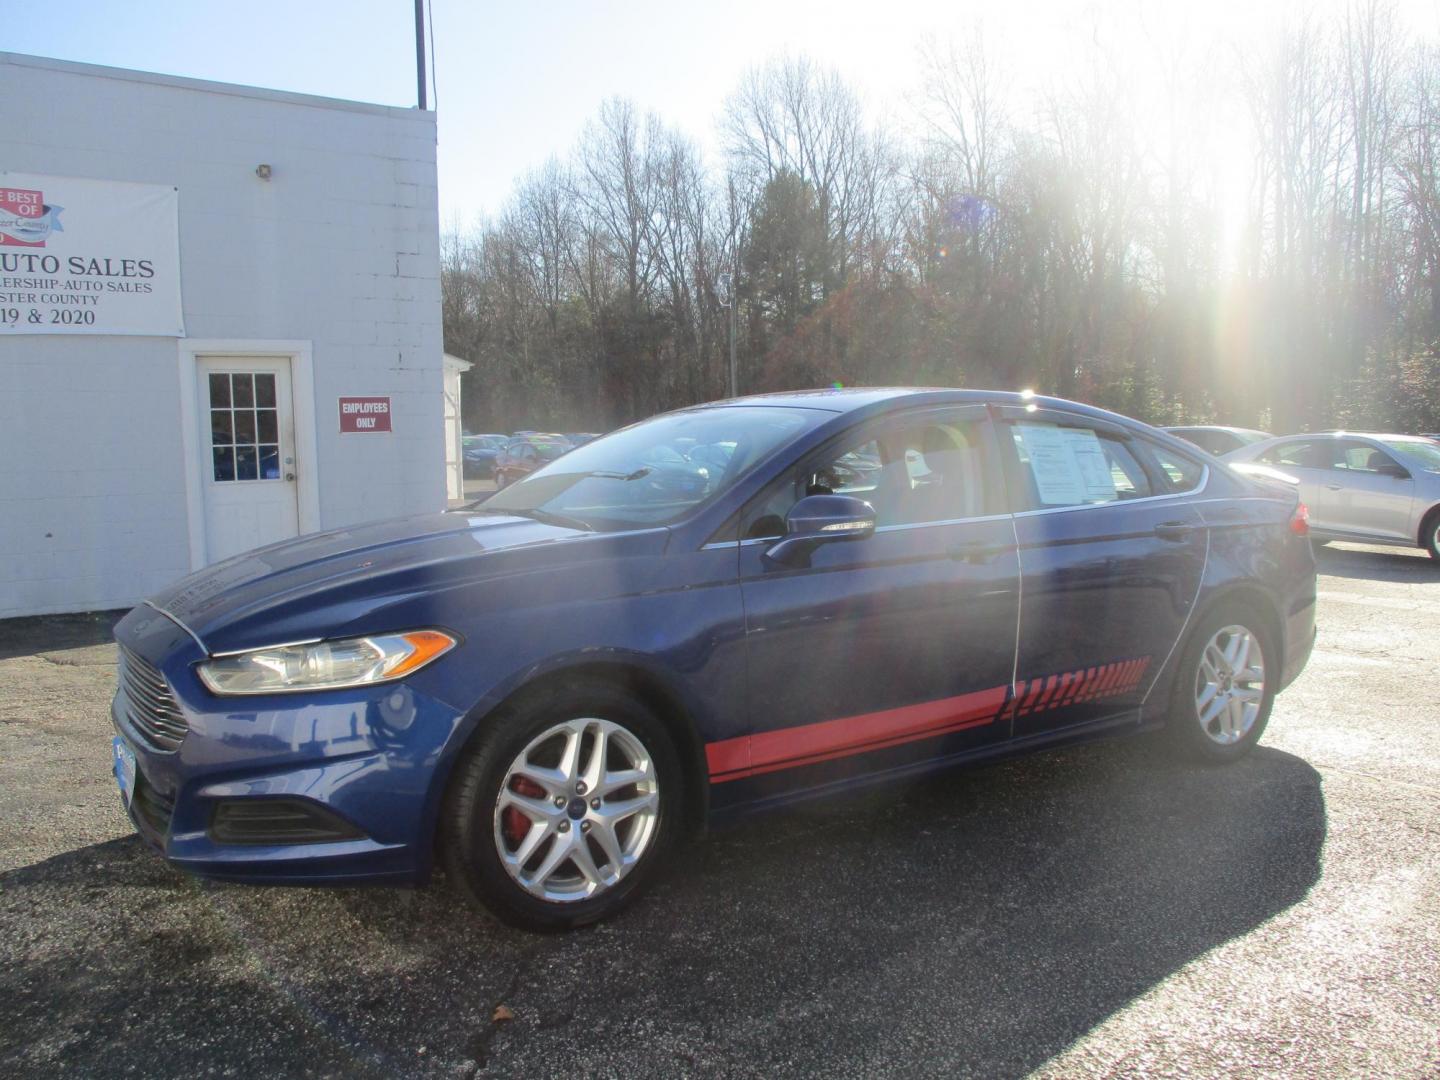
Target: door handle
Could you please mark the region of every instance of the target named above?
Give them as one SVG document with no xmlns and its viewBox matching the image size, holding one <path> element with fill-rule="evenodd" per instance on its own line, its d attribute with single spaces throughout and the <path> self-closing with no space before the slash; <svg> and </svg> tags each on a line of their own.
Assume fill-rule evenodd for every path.
<svg viewBox="0 0 1440 1080">
<path fill-rule="evenodd" d="M 1339 491 L 1343 490 L 1342 485 L 1336 484 L 1327 484 L 1327 489 L 1331 491 Z"/>
<path fill-rule="evenodd" d="M 1154 527 L 1154 534 L 1160 539 L 1172 542 L 1183 542 L 1191 536 L 1194 528 L 1190 523 L 1179 521 L 1171 521 L 1158 524 Z"/>
<path fill-rule="evenodd" d="M 949 555 L 952 560 L 979 563 L 986 562 L 998 555 L 1005 547 L 981 541 L 966 541 L 950 546 Z"/>
</svg>

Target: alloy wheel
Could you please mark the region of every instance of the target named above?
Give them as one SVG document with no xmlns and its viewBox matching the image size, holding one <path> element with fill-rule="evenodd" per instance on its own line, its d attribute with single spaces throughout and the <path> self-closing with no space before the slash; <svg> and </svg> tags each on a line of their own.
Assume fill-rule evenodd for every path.
<svg viewBox="0 0 1440 1080">
<path fill-rule="evenodd" d="M 654 761 L 639 738 L 620 725 L 598 718 L 581 718 L 554 725 L 533 739 L 509 766 L 494 807 L 494 841 L 502 864 L 511 878 L 531 895 L 547 901 L 564 903 L 589 899 L 617 885 L 643 857 L 658 832 L 660 793 Z"/>
<path fill-rule="evenodd" d="M 1195 698 L 1196 718 L 1207 737 L 1221 745 L 1230 745 L 1240 742 L 1250 733 L 1262 708 L 1265 694 L 1265 660 L 1258 636 L 1241 625 L 1229 625 L 1217 631 L 1202 651 L 1196 675 Z"/>
</svg>

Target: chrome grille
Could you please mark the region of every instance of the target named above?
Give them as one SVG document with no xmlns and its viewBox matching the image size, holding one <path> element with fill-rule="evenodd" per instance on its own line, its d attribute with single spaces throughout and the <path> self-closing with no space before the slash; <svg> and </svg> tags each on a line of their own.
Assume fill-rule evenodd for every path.
<svg viewBox="0 0 1440 1080">
<path fill-rule="evenodd" d="M 155 748 L 166 751 L 176 751 L 188 731 L 188 725 L 163 676 L 155 667 L 137 655 L 122 647 L 119 651 L 119 683 L 124 714 L 142 737 Z"/>
</svg>

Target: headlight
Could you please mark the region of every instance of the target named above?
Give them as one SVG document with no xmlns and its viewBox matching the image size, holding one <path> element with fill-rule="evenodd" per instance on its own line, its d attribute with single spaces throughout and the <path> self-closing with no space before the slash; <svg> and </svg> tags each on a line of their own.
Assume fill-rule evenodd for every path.
<svg viewBox="0 0 1440 1080">
<path fill-rule="evenodd" d="M 342 640 L 274 646 L 211 659 L 200 664 L 196 670 L 206 686 L 217 695 L 252 695 L 354 687 L 386 682 L 412 674 L 454 647 L 458 639 L 439 630 L 422 630 L 405 633 L 369 636 Z"/>
</svg>

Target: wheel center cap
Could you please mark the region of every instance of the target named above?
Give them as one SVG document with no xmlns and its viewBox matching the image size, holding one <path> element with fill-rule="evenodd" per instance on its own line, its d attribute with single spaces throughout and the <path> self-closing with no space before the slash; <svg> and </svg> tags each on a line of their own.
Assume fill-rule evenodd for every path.
<svg viewBox="0 0 1440 1080">
<path fill-rule="evenodd" d="M 571 799 L 567 805 L 566 812 L 569 818 L 573 820 L 579 820 L 584 817 L 587 809 L 587 804 L 585 800 L 577 796 Z"/>
</svg>

